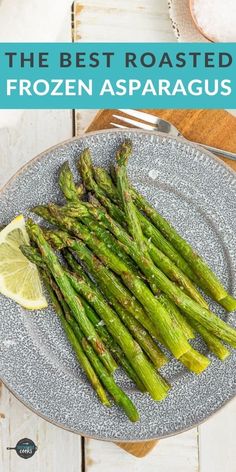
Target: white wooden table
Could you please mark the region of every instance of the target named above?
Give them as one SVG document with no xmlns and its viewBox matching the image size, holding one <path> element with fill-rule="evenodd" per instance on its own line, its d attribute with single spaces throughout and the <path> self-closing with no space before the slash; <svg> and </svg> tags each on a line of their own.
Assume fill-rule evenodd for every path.
<svg viewBox="0 0 236 472">
<path fill-rule="evenodd" d="M 144 459 L 133 458 L 113 444 L 80 438 L 80 436 L 62 430 L 41 419 L 21 404 L 2 384 L 0 390 L 0 472 L 92 472 L 98 472 L 106 470 L 110 472 L 159 472 L 236 472 L 236 449 L 235 445 L 236 427 L 236 400 L 232 402 L 204 424 L 180 435 L 161 441 L 153 451 Z M 77 7 L 80 21 L 76 21 L 76 35 L 83 41 L 175 41 L 168 15 L 167 0 L 86 0 Z M 24 111 L 18 123 L 13 127 L 0 129 L 0 186 L 2 186 L 19 167 L 46 148 L 72 136 L 72 112 L 66 110 Z M 38 450 L 32 459 L 24 460 L 18 457 L 15 452 L 6 450 L 7 446 L 15 446 L 17 441 L 24 437 L 29 437 L 37 444 Z M 76 124 L 77 132 L 82 132 L 96 112 L 89 110 L 76 112 Z M 70 41 L 71 36 L 69 15 L 67 13 L 60 40 Z"/>
</svg>

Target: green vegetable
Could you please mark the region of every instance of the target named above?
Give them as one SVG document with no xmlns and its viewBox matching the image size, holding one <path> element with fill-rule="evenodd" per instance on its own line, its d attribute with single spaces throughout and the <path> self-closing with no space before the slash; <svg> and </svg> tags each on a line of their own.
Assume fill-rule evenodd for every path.
<svg viewBox="0 0 236 472">
<path fill-rule="evenodd" d="M 154 296 L 143 281 L 138 277 L 127 267 L 125 263 L 118 258 L 115 254 L 108 249 L 104 242 L 95 237 L 86 227 L 72 219 L 63 216 L 57 209 L 54 215 L 57 213 L 58 223 L 84 241 L 97 256 L 101 259 L 104 264 L 108 266 L 116 273 L 121 276 L 124 283 L 141 303 L 149 315 L 158 332 L 160 332 L 166 344 L 175 357 L 179 358 L 183 354 L 189 350 L 189 343 L 178 326 L 174 325 L 168 313 L 158 300 Z"/>
<path fill-rule="evenodd" d="M 124 308 L 122 306 L 110 292 L 108 287 L 99 276 L 99 274 L 95 273 L 93 275 L 108 301 L 111 303 L 114 309 L 119 316 L 122 321 L 126 326 L 129 330 L 132 335 L 136 340 L 153 363 L 155 367 L 159 369 L 161 367 L 166 364 L 167 358 L 160 349 L 155 343 L 148 333 L 136 319 Z M 74 272 L 86 280 L 94 291 L 98 291 L 96 285 L 90 280 L 86 278 L 82 268 L 69 251 L 64 251 L 63 253 L 66 259 Z"/>
<path fill-rule="evenodd" d="M 215 275 L 205 262 L 162 216 L 155 210 L 137 190 L 131 187 L 130 191 L 134 202 L 137 208 L 146 214 L 153 224 L 138 210 L 138 215 L 142 229 L 147 238 L 151 238 L 151 241 L 167 256 L 192 280 L 198 284 L 205 292 L 210 294 L 212 298 L 220 303 L 223 307 L 229 311 L 236 309 L 236 300 L 230 295 L 226 291 Z M 91 161 L 91 156 L 87 156 L 86 163 L 90 171 L 94 173 L 96 180 L 96 184 L 100 192 L 100 196 L 96 191 L 96 187 L 90 188 L 100 200 L 101 192 L 103 192 L 104 196 L 108 195 L 114 202 L 120 204 L 119 194 L 115 185 L 109 175 L 104 169 L 98 168 L 93 169 Z M 115 217 L 114 212 L 111 216 Z M 102 203 L 105 205 L 105 199 Z"/>
<path fill-rule="evenodd" d="M 26 224 L 27 229 L 31 239 L 37 244 L 43 257 L 44 263 L 47 265 L 48 269 L 53 276 L 63 295 L 65 300 L 87 339 L 91 342 L 92 346 L 107 369 L 111 373 L 115 371 L 117 365 L 111 355 L 102 342 L 93 326 L 86 316 L 85 311 L 75 291 L 71 285 L 65 273 L 56 256 L 49 245 L 46 241 L 41 230 L 38 225 L 34 224 L 32 220 L 29 219 Z"/>
<path fill-rule="evenodd" d="M 155 210 L 146 200 L 146 199 L 133 188 L 131 188 L 132 196 L 138 208 L 145 212 L 154 224 L 162 233 L 165 238 L 169 241 L 188 263 L 197 275 L 198 276 L 199 284 L 203 283 L 203 287 L 206 287 L 213 299 L 224 305 L 224 300 L 226 299 L 228 307 L 232 310 L 236 309 L 236 300 L 229 295 L 217 277 L 206 263 L 197 252 L 195 252 L 188 242 L 182 238 L 169 222 Z"/>
<path fill-rule="evenodd" d="M 109 332 L 120 346 L 141 380 L 154 400 L 161 400 L 165 398 L 169 388 L 165 381 L 158 374 L 147 360 L 138 344 L 135 342 L 130 334 L 114 312 L 105 302 L 103 297 L 93 291 L 91 288 L 82 278 L 78 280 L 76 277 L 63 271 L 64 275 L 70 284 L 70 287 L 73 282 L 73 287 L 86 299 L 88 300 L 95 310 L 104 321 Z M 48 231 L 47 234 L 48 239 L 58 248 L 62 248 L 64 246 L 70 246 L 70 240 L 69 236 L 61 231 L 53 232 Z"/>
<path fill-rule="evenodd" d="M 59 175 L 59 185 L 64 195 L 68 201 L 76 201 L 83 196 L 84 192 L 84 189 L 82 185 L 78 186 L 75 184 L 73 175 L 70 169 L 69 164 L 68 162 L 65 162 L 61 167 Z"/>
<path fill-rule="evenodd" d="M 218 337 L 231 345 L 231 346 L 236 347 L 236 330 L 231 327 L 209 310 L 201 306 L 184 293 L 181 289 L 174 284 L 153 264 L 142 255 L 137 249 L 136 245 L 127 234 L 120 225 L 113 220 L 107 213 L 103 212 L 99 209 L 87 204 L 86 207 L 89 213 L 104 224 L 123 244 L 123 247 L 127 248 L 130 247 L 129 251 L 133 258 L 148 280 L 156 283 L 157 287 L 164 293 L 187 315 L 202 324 Z M 83 211 L 84 213 L 85 204 L 83 204 Z"/>
<path fill-rule="evenodd" d="M 192 319 L 190 322 L 194 329 L 199 332 L 210 351 L 217 357 L 222 361 L 224 361 L 230 354 L 230 352 L 222 342 L 215 335 L 210 332 L 203 326 Z"/>
<path fill-rule="evenodd" d="M 149 240 L 145 239 L 145 243 L 151 257 L 156 266 L 160 268 L 165 275 L 173 281 L 177 283 L 188 295 L 200 304 L 206 308 L 209 308 L 205 300 L 189 278 L 163 253 Z M 92 227 L 88 217 L 87 218 L 80 216 L 80 206 L 77 212 L 77 206 L 74 201 L 74 204 L 64 207 L 64 211 L 68 216 L 73 217 L 79 217 L 86 224 Z M 125 230 L 123 228 L 123 232 L 119 235 L 123 234 L 123 240 L 120 239 L 120 243 L 123 250 L 122 253 L 124 253 L 124 246 L 127 253 L 130 254 L 129 248 L 125 234 Z M 96 227 L 93 222 L 93 230 L 96 234 L 96 235 L 104 240 L 104 237 L 101 235 L 105 228 Z M 103 211 L 105 210 L 100 204 L 94 197 L 90 197 L 90 203 L 94 206 L 99 208 Z M 125 215 L 123 214 L 122 220 L 125 221 Z M 154 284 L 150 282 L 151 289 Z M 131 264 L 129 263 L 130 267 L 132 268 Z M 135 266 L 134 269 L 137 270 Z"/>
<path fill-rule="evenodd" d="M 144 238 L 133 200 L 129 190 L 129 185 L 127 173 L 127 166 L 128 160 L 132 152 L 132 144 L 130 140 L 125 140 L 119 147 L 116 153 L 116 166 L 117 188 L 119 196 L 122 202 L 123 207 L 126 217 L 127 224 L 131 235 L 136 242 L 139 250 L 146 254 L 146 257 L 148 257 L 147 247 Z"/>
<path fill-rule="evenodd" d="M 90 178 L 90 191 L 94 192 L 99 201 L 105 206 L 111 216 L 121 224 L 125 224 L 124 214 L 117 205 L 121 204 L 116 186 L 113 183 L 111 178 L 106 170 L 104 169 L 92 166 L 91 157 L 87 155 L 82 170 L 84 173 L 81 173 L 83 180 L 86 168 L 86 174 L 93 173 L 96 180 Z M 160 250 L 184 273 L 192 280 L 196 282 L 197 278 L 192 270 L 186 261 L 164 237 L 162 234 L 136 207 L 137 214 L 141 225 L 142 230 L 147 239 L 151 239 L 152 243 Z M 81 159 L 83 160 L 83 155 Z"/>
<path fill-rule="evenodd" d="M 87 316 L 95 328 L 105 345 L 110 351 L 117 362 L 123 367 L 127 374 L 134 382 L 141 392 L 146 390 L 133 368 L 132 368 L 118 344 L 114 341 L 99 317 L 86 300 L 80 297 L 81 302 L 85 310 Z M 30 261 L 38 266 L 42 269 L 40 273 L 44 279 L 49 292 L 51 292 L 47 282 L 47 269 L 40 254 L 37 249 L 30 246 L 22 246 L 21 249 L 23 253 Z M 85 274 L 82 268 L 68 251 L 64 251 L 64 256 L 71 266 L 76 268 L 76 272 L 83 277 L 92 287 L 96 287 L 89 278 Z M 50 277 L 50 284 L 56 293 L 56 301 L 64 305 L 62 296 L 56 284 L 52 282 Z M 53 302 L 56 312 L 58 311 L 55 301 L 55 293 Z"/>
<path fill-rule="evenodd" d="M 150 394 L 154 400 L 161 400 L 165 398 L 169 389 L 168 385 L 156 371 L 144 355 L 139 345 L 132 337 L 129 332 L 116 314 L 107 303 L 101 293 L 92 289 L 83 279 L 70 275 L 69 280 L 77 292 L 86 298 L 104 321 L 109 332 L 120 346 L 129 361 Z"/>
<path fill-rule="evenodd" d="M 110 403 L 108 399 L 104 389 L 92 365 L 86 355 L 83 349 L 82 345 L 85 346 L 86 338 L 81 334 L 81 344 L 78 339 L 77 339 L 73 330 L 69 325 L 67 320 L 65 319 L 63 309 L 58 298 L 58 288 L 55 289 L 55 285 L 49 275 L 43 270 L 40 271 L 41 275 L 43 279 L 50 297 L 52 304 L 57 314 L 68 340 L 71 345 L 82 368 L 86 374 L 89 381 L 96 392 L 102 403 L 106 406 L 110 406 Z M 93 352 L 93 357 L 97 357 L 96 353 L 91 349 Z"/>
<path fill-rule="evenodd" d="M 153 336 L 159 338 L 159 334 L 151 321 L 146 314 L 143 308 L 138 302 L 120 281 L 113 272 L 109 270 L 96 258 L 92 254 L 85 245 L 81 243 L 76 245 L 76 249 L 79 258 L 85 262 L 91 273 L 94 277 L 98 273 L 111 292 L 116 298 L 122 306 L 124 306 L 129 313 L 138 320 L 143 327 Z M 53 224 L 56 220 L 50 213 L 47 207 L 39 206 L 34 208 L 34 212 Z M 59 241 L 59 246 L 56 245 L 58 241 L 54 241 L 55 246 L 59 249 L 61 249 L 67 245 L 60 246 L 60 238 Z M 49 239 L 52 234 L 45 231 L 45 233 Z"/>
<path fill-rule="evenodd" d="M 88 358 L 92 364 L 100 379 L 104 386 L 113 398 L 116 404 L 122 408 L 126 414 L 129 419 L 133 422 L 139 421 L 139 414 L 136 408 L 132 402 L 122 389 L 118 386 L 111 375 L 102 364 L 99 359 L 96 355 L 92 347 L 87 340 L 83 335 L 78 325 L 71 316 L 68 320 L 72 327 L 73 331 L 78 339 L 82 345 L 85 352 Z"/>
</svg>

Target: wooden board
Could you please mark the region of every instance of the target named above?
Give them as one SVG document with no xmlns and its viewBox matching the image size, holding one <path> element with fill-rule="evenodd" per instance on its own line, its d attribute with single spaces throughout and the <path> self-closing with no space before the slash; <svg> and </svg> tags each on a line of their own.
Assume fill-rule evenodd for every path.
<svg viewBox="0 0 236 472">
<path fill-rule="evenodd" d="M 224 110 L 142 110 L 168 120 L 178 128 L 185 138 L 201 143 L 203 143 L 231 151 L 236 152 L 236 118 Z M 99 111 L 86 131 L 93 131 L 112 128 L 110 123 L 116 121 L 112 116 L 114 114 L 124 115 L 120 111 L 107 109 Z M 115 443 L 127 452 L 137 457 L 145 457 L 154 447 L 159 441 L 146 441 L 137 443 L 133 442 L 121 443 Z M 223 159 L 226 163 L 236 170 L 236 161 L 232 161 L 228 159 Z"/>
<path fill-rule="evenodd" d="M 234 152 L 236 152 L 236 118 L 229 113 L 223 110 L 142 110 L 168 120 L 169 121 L 178 128 L 185 138 L 201 143 L 207 144 Z M 116 110 L 104 110 L 99 112 L 86 131 L 102 130 L 100 129 L 112 128 L 109 122 L 116 121 L 112 116 L 114 113 L 122 115 L 122 113 Z M 223 159 L 226 163 L 236 170 L 236 162 L 228 159 Z"/>
<path fill-rule="evenodd" d="M 144 457 L 155 447 L 158 442 L 156 439 L 155 441 L 151 440 L 153 441 L 137 442 L 116 442 L 117 445 L 128 453 L 140 458 Z"/>
</svg>

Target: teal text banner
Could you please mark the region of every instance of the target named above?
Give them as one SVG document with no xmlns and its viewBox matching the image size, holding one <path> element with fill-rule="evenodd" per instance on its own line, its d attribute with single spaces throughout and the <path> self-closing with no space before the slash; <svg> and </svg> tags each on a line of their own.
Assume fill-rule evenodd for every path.
<svg viewBox="0 0 236 472">
<path fill-rule="evenodd" d="M 0 109 L 65 108 L 73 109 L 108 108 L 236 108 L 236 43 L 101 43 L 0 43 Z"/>
</svg>

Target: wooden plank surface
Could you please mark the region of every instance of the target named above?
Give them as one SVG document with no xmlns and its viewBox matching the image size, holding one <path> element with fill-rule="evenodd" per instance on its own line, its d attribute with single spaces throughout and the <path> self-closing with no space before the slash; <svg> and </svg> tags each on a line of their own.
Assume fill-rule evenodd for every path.
<svg viewBox="0 0 236 472">
<path fill-rule="evenodd" d="M 86 0 L 75 2 L 75 41 L 109 42 L 116 41 L 124 42 L 175 41 L 176 39 L 174 35 L 168 11 L 168 5 L 166 0 L 120 0 L 113 2 L 106 0 Z"/>
<path fill-rule="evenodd" d="M 82 461 L 81 437 L 54 426 L 33 413 L 16 399 L 0 381 L 0 472 L 66 472 L 80 472 Z M 1 167 L 0 178 L 0 188 L 4 185 L 7 181 L 21 166 L 41 152 L 51 146 L 72 136 L 72 112 L 68 110 L 33 110 L 21 111 L 17 110 L 9 127 L 0 128 L 0 163 Z M 22 459 L 13 451 L 8 451 L 6 447 L 15 447 L 18 440 L 26 437 L 32 439 L 39 448 L 31 459 L 27 460 Z M 68 13 L 61 28 L 60 41 L 66 41 L 71 39 L 71 28 L 70 17 Z"/>
<path fill-rule="evenodd" d="M 119 449 L 114 444 L 101 442 L 88 439 L 85 440 L 85 459 L 86 457 L 85 468 L 86 472 L 104 472 L 104 468 L 106 472 L 159 472 L 198 472 L 198 446 L 197 429 L 192 430 L 177 436 L 160 441 L 158 445 L 147 455 L 141 459 L 134 457 Z"/>
<path fill-rule="evenodd" d="M 235 438 L 236 432 L 235 414 L 236 400 L 227 405 L 223 410 L 199 427 L 199 442 L 196 428 L 189 432 L 163 441 L 144 459 L 137 459 L 127 454 L 112 444 L 93 440 L 85 440 L 84 461 L 81 457 L 80 437 L 55 427 L 39 418 L 22 405 L 2 386 L 0 396 L 0 472 L 66 472 L 85 472 L 85 464 L 87 472 L 97 472 L 98 468 L 111 471 L 139 472 L 142 466 L 142 472 L 181 472 L 236 472 Z M 110 0 L 87 0 L 79 3 L 81 14 L 76 23 L 79 40 L 96 42 L 100 40 L 119 41 L 125 40 L 136 41 L 167 41 L 174 40 L 167 12 L 167 0 L 136 0 L 111 2 Z M 0 180 L 2 185 L 17 168 L 45 148 L 71 136 L 71 112 L 55 110 L 26 111 L 17 126 L 0 129 L 0 157 L 1 167 Z M 26 461 L 16 456 L 14 450 L 10 453 L 4 450 L 16 440 L 25 436 L 39 439 L 40 448 L 33 459 Z M 93 110 L 77 111 L 77 133 L 83 132 L 95 114 Z M 130 28 L 130 12 L 135 12 L 135 24 Z M 70 40 L 63 26 L 60 40 Z M 69 18 L 65 17 L 65 26 Z M 13 418 L 18 417 L 17 424 Z"/>
<path fill-rule="evenodd" d="M 81 438 L 77 435 L 70 433 L 51 424 L 42 419 L 24 406 L 2 385 L 0 389 L 1 394 L 0 401 L 0 439 L 1 443 L 0 468 L 0 472 L 39 472 L 43 471 L 48 472 L 63 472 L 67 470 L 70 472 L 79 472 L 81 461 Z M 15 452 L 7 450 L 7 447 L 15 447 L 16 443 L 25 436 L 34 441 L 38 448 L 35 454 L 31 459 L 25 460 L 21 459 Z"/>
<path fill-rule="evenodd" d="M 236 439 L 235 441 L 236 429 L 235 423 L 236 417 L 236 398 L 230 402 L 230 403 L 199 427 L 199 468 L 200 472 L 236 472 Z"/>
<path fill-rule="evenodd" d="M 67 470 L 75 472 L 80 471 L 81 457 L 81 438 L 75 435 L 50 424 L 33 413 L 17 400 L 2 383 L 0 389 L 0 472 L 7 472 L 58 472 Z M 72 133 L 72 125 L 71 112 L 67 110 L 29 110 L 24 112 L 15 126 L 10 128 L 0 129 L 0 161 L 1 165 L 0 186 L 4 185 L 11 175 L 29 160 L 47 148 L 71 137 Z M 7 446 L 15 447 L 18 440 L 27 437 L 33 440 L 39 448 L 32 459 L 24 460 L 18 457 L 15 451 L 7 451 Z M 65 444 L 67 451 L 65 455 Z"/>
</svg>

